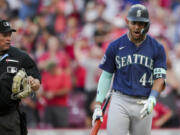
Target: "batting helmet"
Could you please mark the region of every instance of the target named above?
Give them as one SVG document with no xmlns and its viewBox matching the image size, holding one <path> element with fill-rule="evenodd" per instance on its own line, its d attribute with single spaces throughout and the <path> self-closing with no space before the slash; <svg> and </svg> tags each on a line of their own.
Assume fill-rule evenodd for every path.
<svg viewBox="0 0 180 135">
<path fill-rule="evenodd" d="M 150 24 L 149 15 L 147 8 L 143 5 L 139 4 L 134 4 L 136 5 L 132 5 L 128 12 L 127 20 L 130 21 L 134 21 L 143 22 L 147 23 L 145 27 L 142 32 L 142 34 L 144 34 L 148 32 Z"/>
</svg>

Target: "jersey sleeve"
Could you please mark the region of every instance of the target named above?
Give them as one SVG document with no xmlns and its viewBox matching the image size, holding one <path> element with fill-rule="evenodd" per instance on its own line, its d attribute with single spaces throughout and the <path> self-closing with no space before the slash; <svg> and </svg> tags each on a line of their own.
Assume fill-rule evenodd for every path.
<svg viewBox="0 0 180 135">
<path fill-rule="evenodd" d="M 36 64 L 29 55 L 26 54 L 24 57 L 24 60 L 22 64 L 23 64 L 23 68 L 24 68 L 28 75 L 29 76 L 30 75 L 37 79 L 41 82 L 41 78 L 40 73 L 38 69 Z"/>
<path fill-rule="evenodd" d="M 153 77 L 154 80 L 159 78 L 163 78 L 166 79 L 166 67 L 167 69 L 166 64 L 166 56 L 164 48 L 161 44 L 159 47 L 158 45 L 158 49 L 157 54 L 155 58 L 154 64 Z"/>
<path fill-rule="evenodd" d="M 99 66 L 100 68 L 108 72 L 112 73 L 116 70 L 115 59 L 115 44 L 111 43 L 108 47 L 103 57 Z"/>
</svg>

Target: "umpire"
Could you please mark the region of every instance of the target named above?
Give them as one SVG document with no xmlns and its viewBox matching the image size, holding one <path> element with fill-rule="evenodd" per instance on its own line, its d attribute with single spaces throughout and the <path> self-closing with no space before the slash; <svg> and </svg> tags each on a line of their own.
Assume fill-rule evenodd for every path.
<svg viewBox="0 0 180 135">
<path fill-rule="evenodd" d="M 12 89 L 13 77 L 20 69 L 24 69 L 27 74 L 30 85 L 32 90 L 35 91 L 39 89 L 40 85 L 40 74 L 35 63 L 29 56 L 27 53 L 19 49 L 12 46 L 11 45 L 11 38 L 12 32 L 16 32 L 16 30 L 11 28 L 10 23 L 6 20 L 1 20 L 0 18 L 0 134 L 3 135 L 27 135 L 27 131 L 26 124 L 25 115 L 19 111 L 19 105 L 20 99 L 12 99 Z"/>
</svg>

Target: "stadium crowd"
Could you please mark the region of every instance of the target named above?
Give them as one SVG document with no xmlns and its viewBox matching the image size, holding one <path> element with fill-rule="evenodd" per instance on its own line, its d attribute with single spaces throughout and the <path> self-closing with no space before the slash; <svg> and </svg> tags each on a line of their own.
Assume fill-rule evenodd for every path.
<svg viewBox="0 0 180 135">
<path fill-rule="evenodd" d="M 159 102 L 155 109 L 154 114 L 153 128 L 176 128 L 180 126 L 180 38 L 180 0 L 0 0 L 0 18 L 10 20 L 11 24 L 17 31 L 12 38 L 12 45 L 27 51 L 36 62 L 41 73 L 42 77 L 41 88 L 36 95 L 28 97 L 22 100 L 21 108 L 27 113 L 28 124 L 28 128 L 89 128 L 91 125 L 91 120 L 93 103 L 96 93 L 98 78 L 101 72 L 98 66 L 105 51 L 109 43 L 123 34 L 127 32 L 127 28 L 125 20 L 127 13 L 127 8 L 133 4 L 141 3 L 147 6 L 149 11 L 151 23 L 149 33 L 163 44 L 165 48 L 167 56 L 167 87 L 161 95 Z"/>
</svg>

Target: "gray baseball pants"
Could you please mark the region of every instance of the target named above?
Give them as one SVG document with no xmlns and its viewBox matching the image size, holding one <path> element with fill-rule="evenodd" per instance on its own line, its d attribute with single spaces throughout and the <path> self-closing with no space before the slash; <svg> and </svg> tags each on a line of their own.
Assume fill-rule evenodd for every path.
<svg viewBox="0 0 180 135">
<path fill-rule="evenodd" d="M 137 104 L 137 101 L 142 100 L 144 99 L 128 96 L 129 95 L 125 95 L 119 92 L 113 92 L 112 96 L 109 110 L 108 114 L 107 131 L 107 135 L 127 135 L 128 133 L 131 135 L 150 135 L 151 133 L 152 117 L 152 113 L 144 118 L 145 119 L 140 119 L 140 111 L 143 107 L 143 105 L 141 105 Z"/>
</svg>

